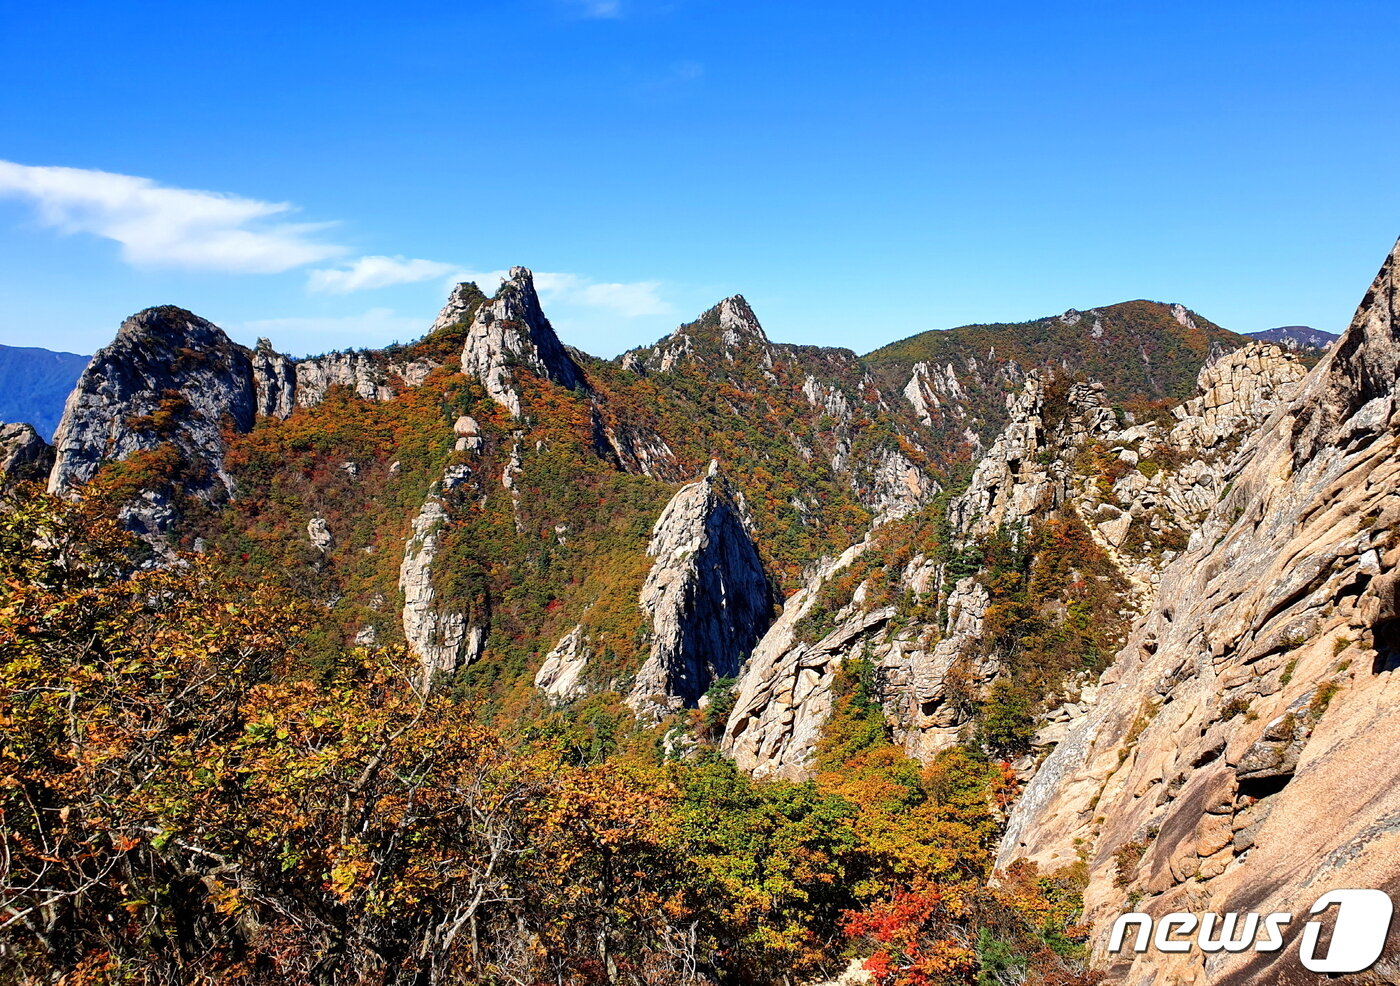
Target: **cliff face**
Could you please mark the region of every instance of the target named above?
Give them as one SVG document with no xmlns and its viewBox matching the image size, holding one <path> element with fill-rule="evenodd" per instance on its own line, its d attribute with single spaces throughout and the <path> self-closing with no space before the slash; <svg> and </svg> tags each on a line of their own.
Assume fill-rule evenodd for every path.
<svg viewBox="0 0 1400 986">
<path fill-rule="evenodd" d="M 1396 668 L 1400 499 L 1400 423 L 1394 391 L 1400 362 L 1397 244 L 1340 342 L 1240 448 L 1234 482 L 1206 514 L 1187 551 L 1162 570 L 1158 594 L 1102 680 L 1096 701 L 1045 761 L 1016 808 L 1000 852 L 1003 865 L 1023 855 L 1051 867 L 1070 862 L 1086 848 L 1091 878 L 1085 901 L 1101 955 L 1113 917 L 1134 907 L 1159 916 L 1172 911 L 1284 911 L 1295 915 L 1284 949 L 1274 953 L 1150 955 L 1111 959 L 1110 978 L 1125 983 L 1304 983 L 1316 978 L 1297 967 L 1297 943 L 1307 907 L 1326 889 L 1360 887 L 1400 890 L 1400 780 L 1391 749 L 1400 729 Z"/>
<path fill-rule="evenodd" d="M 223 466 L 225 446 L 220 432 L 225 423 L 235 432 L 251 429 L 257 406 L 249 351 L 231 342 L 219 327 L 183 309 L 168 306 L 148 309 L 127 319 L 114 342 L 94 355 L 69 398 L 55 438 L 56 459 L 49 483 L 52 491 L 66 491 L 92 477 L 104 461 L 125 459 L 132 453 L 171 443 L 190 461 L 206 468 L 206 477 L 189 479 L 202 495 L 225 494 L 233 485 Z"/>
<path fill-rule="evenodd" d="M 745 522 L 743 501 L 712 465 L 708 477 L 680 489 L 657 520 L 647 552 L 655 560 L 638 599 L 651 627 L 651 653 L 638 673 L 628 702 L 641 713 L 694 705 L 716 679 L 737 677 L 743 662 L 773 618 L 773 593 Z"/>
</svg>

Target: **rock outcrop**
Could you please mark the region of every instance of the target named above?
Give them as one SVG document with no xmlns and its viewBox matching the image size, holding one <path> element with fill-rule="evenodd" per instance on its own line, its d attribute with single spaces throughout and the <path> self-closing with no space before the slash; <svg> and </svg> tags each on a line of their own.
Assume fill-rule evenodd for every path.
<svg viewBox="0 0 1400 986">
<path fill-rule="evenodd" d="M 479 655 L 484 644 L 484 630 L 468 624 L 466 614 L 443 605 L 433 582 L 433 565 L 440 546 L 442 529 L 448 520 L 447 508 L 438 496 L 431 494 L 412 523 L 412 531 L 405 548 L 399 574 L 399 588 L 403 594 L 402 626 L 410 651 L 420 662 L 422 687 L 429 687 L 437 673 L 453 673 L 464 661 L 468 663 Z"/>
<path fill-rule="evenodd" d="M 630 352 L 623 359 L 624 367 L 640 373 L 668 373 L 690 362 L 704 362 L 711 356 L 730 363 L 752 358 L 765 367 L 771 368 L 774 356 L 772 345 L 748 302 L 740 294 L 724 299 L 693 322 L 681 326 L 650 349 Z"/>
<path fill-rule="evenodd" d="M 256 397 L 257 415 L 284 419 L 289 416 L 297 405 L 297 370 L 294 362 L 287 357 L 275 351 L 267 338 L 259 338 L 251 356 Z"/>
<path fill-rule="evenodd" d="M 478 306 L 473 317 L 461 357 L 463 372 L 478 379 L 490 396 L 519 419 L 524 411 L 514 374 L 515 368 L 524 368 L 541 378 L 571 389 L 585 386 L 583 373 L 560 342 L 539 304 L 531 271 L 523 267 L 514 267 L 493 299 Z"/>
<path fill-rule="evenodd" d="M 1400 768 L 1391 752 L 1400 730 L 1400 608 L 1396 591 L 1400 546 L 1400 425 L 1395 390 L 1400 361 L 1400 250 L 1398 243 L 1341 340 L 1237 452 L 1241 465 L 1227 493 L 1208 511 L 1188 550 L 1164 569 L 1151 607 L 1102 679 L 1096 700 L 1045 761 L 1016 808 L 1000 850 L 1002 865 L 1024 856 L 1053 869 L 1087 853 L 1090 880 L 1085 899 L 1098 957 L 1115 983 L 1313 983 L 1298 966 L 1296 943 L 1309 905 L 1327 889 L 1361 887 L 1400 891 Z M 1107 931 L 1116 915 L 1134 908 L 1159 916 L 1172 911 L 1282 911 L 1295 915 L 1279 952 L 1104 955 Z"/>
<path fill-rule="evenodd" d="M 55 440 L 55 462 L 48 486 L 58 493 L 92 478 L 102 463 L 170 444 L 207 475 L 201 477 L 191 470 L 186 478 L 193 492 L 206 496 L 223 495 L 233 487 L 223 465 L 225 449 L 221 431 L 226 424 L 237 432 L 250 430 L 258 407 L 249 352 L 231 341 L 219 327 L 183 309 L 167 306 L 141 311 L 124 322 L 114 342 L 94 355 L 69 398 Z"/>
<path fill-rule="evenodd" d="M 588 693 L 582 677 L 592 653 L 583 626 L 579 624 L 549 652 L 534 679 L 535 686 L 543 691 L 554 703 L 563 703 Z"/>
<path fill-rule="evenodd" d="M 786 601 L 783 611 L 754 649 L 741 680 L 735 705 L 725 727 L 721 748 L 743 769 L 759 777 L 775 776 L 798 780 L 806 776 L 808 761 L 831 708 L 831 686 L 835 670 L 846 655 L 846 647 L 866 623 L 863 616 L 814 642 L 801 639 L 802 621 L 812 610 L 825 583 L 844 569 L 869 546 L 864 542 L 853 546 L 837 558 L 824 561 L 809 577 L 806 584 Z"/>
<path fill-rule="evenodd" d="M 718 472 L 713 462 L 706 477 L 681 489 L 666 506 L 655 525 L 647 553 L 655 560 L 641 591 L 640 604 L 649 621 L 652 639 L 649 656 L 637 676 L 628 702 L 644 716 L 679 707 L 693 707 L 715 679 L 737 677 L 743 663 L 773 619 L 773 592 L 746 524 L 743 499 Z"/>
<path fill-rule="evenodd" d="M 439 333 L 470 318 L 481 304 L 487 300 L 475 282 L 461 282 L 454 286 L 447 300 L 429 330 L 429 336 Z"/>
<path fill-rule="evenodd" d="M 45 481 L 54 462 L 54 448 L 42 439 L 30 424 L 0 424 L 0 487 L 6 487 L 22 482 Z"/>
</svg>

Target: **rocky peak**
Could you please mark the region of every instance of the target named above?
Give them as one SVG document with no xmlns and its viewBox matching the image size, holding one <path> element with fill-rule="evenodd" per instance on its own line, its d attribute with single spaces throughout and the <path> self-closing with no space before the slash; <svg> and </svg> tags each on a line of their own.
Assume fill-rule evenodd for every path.
<svg viewBox="0 0 1400 986">
<path fill-rule="evenodd" d="M 758 344 L 767 345 L 769 341 L 750 305 L 742 295 L 734 295 L 724 299 L 706 311 L 695 321 L 678 327 L 671 336 L 687 335 L 700 339 L 716 341 L 728 349 L 735 349 L 746 344 Z"/>
<path fill-rule="evenodd" d="M 54 457 L 54 449 L 43 440 L 30 424 L 0 424 L 0 488 L 17 483 L 43 480 L 47 477 L 52 466 Z"/>
<path fill-rule="evenodd" d="M 1110 433 L 1116 424 L 1114 413 L 1104 399 L 1102 386 L 1092 383 L 1073 383 L 1065 387 L 1058 401 L 1040 371 L 1028 371 L 1022 391 L 1008 401 L 1008 422 L 975 468 L 968 490 L 951 505 L 949 517 L 955 531 L 964 538 L 988 533 L 1001 525 L 1021 523 L 1040 510 L 1059 504 L 1067 497 L 1071 472 L 1059 453 Z"/>
<path fill-rule="evenodd" d="M 1310 379 L 1308 398 L 1295 424 L 1294 433 L 1298 438 L 1296 462 L 1311 456 L 1334 437 L 1341 424 L 1369 404 L 1370 415 L 1379 419 L 1393 412 L 1395 382 L 1400 373 L 1400 277 L 1400 241 L 1397 242 L 1361 302 L 1349 327 Z"/>
<path fill-rule="evenodd" d="M 257 408 L 253 372 L 249 351 L 231 341 L 217 325 L 174 305 L 142 310 L 123 323 L 114 341 L 94 355 L 69 397 L 55 440 L 56 459 L 49 483 L 52 491 L 62 491 L 91 478 L 104 461 L 124 459 L 134 452 L 173 443 L 188 461 L 208 467 L 209 480 L 195 482 L 199 494 L 232 489 L 232 480 L 224 473 L 221 428 L 226 420 L 237 432 L 251 429 Z"/>
<path fill-rule="evenodd" d="M 712 311 L 719 330 L 721 340 L 728 352 L 747 344 L 767 345 L 769 341 L 750 305 L 742 295 L 735 295 L 723 300 Z M 702 323 L 711 314 L 702 317 Z"/>
<path fill-rule="evenodd" d="M 463 372 L 478 379 L 491 397 L 517 417 L 521 416 L 522 408 L 513 373 L 513 367 L 524 367 L 538 376 L 570 389 L 586 386 L 583 373 L 562 345 L 542 310 L 535 290 L 531 271 L 523 267 L 514 267 L 493 298 L 476 309 L 462 353 Z M 454 299 L 464 286 L 459 285 L 454 294 Z"/>
<path fill-rule="evenodd" d="M 461 282 L 456 285 L 451 292 L 447 301 L 431 326 L 428 334 L 431 335 L 469 318 L 481 304 L 487 300 L 485 296 L 475 282 Z"/>
<path fill-rule="evenodd" d="M 627 354 L 622 364 L 635 372 L 667 372 L 686 359 L 704 360 L 707 355 L 716 354 L 729 363 L 755 358 L 766 369 L 771 370 L 773 363 L 773 347 L 752 309 L 741 294 L 724 299 L 693 322 L 680 326 L 648 352 L 643 350 Z"/>
<path fill-rule="evenodd" d="M 652 636 L 651 654 L 637 676 L 629 702 L 641 715 L 657 715 L 672 707 L 693 707 L 715 679 L 735 676 L 773 618 L 773 592 L 748 528 L 744 500 L 712 463 L 707 476 L 678 490 L 655 523 L 647 554 L 655 559 L 638 601 L 650 620 Z"/>
<path fill-rule="evenodd" d="M 1296 356 L 1271 343 L 1253 342 L 1237 350 L 1212 357 L 1198 375 L 1198 395 L 1172 410 L 1179 423 L 1172 431 L 1172 443 L 1183 448 L 1201 452 L 1239 434 L 1246 423 L 1257 423 L 1263 420 L 1279 401 L 1291 397 L 1294 386 L 1305 377 L 1306 368 Z"/>
</svg>

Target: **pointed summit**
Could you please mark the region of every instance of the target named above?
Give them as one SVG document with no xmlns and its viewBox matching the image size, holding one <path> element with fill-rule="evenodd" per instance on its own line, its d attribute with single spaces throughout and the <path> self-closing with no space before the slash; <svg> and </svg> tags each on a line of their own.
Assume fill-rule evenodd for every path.
<svg viewBox="0 0 1400 986">
<path fill-rule="evenodd" d="M 64 491 L 91 478 L 103 462 L 124 459 L 132 453 L 172 443 L 188 461 L 206 464 L 213 478 L 200 492 L 232 487 L 223 469 L 224 442 L 220 427 L 226 420 L 236 432 L 250 431 L 256 412 L 254 377 L 249 351 L 231 341 L 220 327 L 184 309 L 169 305 L 147 309 L 125 320 L 112 343 L 95 354 L 70 394 L 55 438 L 56 460 L 49 482 L 50 491 Z"/>
<path fill-rule="evenodd" d="M 721 301 L 692 322 L 680 326 L 649 350 L 644 349 L 632 351 L 623 357 L 623 366 L 636 372 L 667 372 L 683 359 L 688 358 L 704 362 L 707 355 L 717 354 L 730 363 L 739 362 L 742 356 L 752 360 L 756 353 L 758 361 L 768 368 L 772 362 L 772 346 L 753 310 L 742 295 L 734 295 Z"/>
<path fill-rule="evenodd" d="M 774 594 L 750 531 L 744 497 L 727 480 L 713 459 L 704 477 L 679 489 L 655 522 L 647 554 L 656 560 L 642 588 L 638 603 L 651 622 L 651 653 L 637 675 L 628 702 L 643 718 L 658 718 L 669 709 L 695 706 L 714 680 L 737 676 L 746 657 L 773 620 Z"/>
<path fill-rule="evenodd" d="M 769 346 L 769 341 L 750 305 L 742 295 L 735 295 L 724 299 L 706 312 L 695 322 L 677 329 L 673 336 L 684 333 L 701 338 L 713 338 L 721 345 L 727 358 L 733 359 L 736 351 L 747 346 Z"/>
<path fill-rule="evenodd" d="M 478 379 L 492 398 L 519 417 L 523 411 L 512 371 L 512 366 L 523 366 L 539 376 L 571 389 L 585 384 L 582 372 L 562 345 L 542 310 L 534 287 L 532 271 L 523 267 L 513 267 L 493 299 L 477 307 L 462 354 L 463 372 Z M 460 284 L 453 297 L 457 297 L 464 286 Z"/>
</svg>

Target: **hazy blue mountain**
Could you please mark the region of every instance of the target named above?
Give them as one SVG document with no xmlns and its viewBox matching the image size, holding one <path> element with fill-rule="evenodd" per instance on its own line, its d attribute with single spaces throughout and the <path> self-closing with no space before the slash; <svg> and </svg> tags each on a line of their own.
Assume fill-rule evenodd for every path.
<svg viewBox="0 0 1400 986">
<path fill-rule="evenodd" d="M 1336 334 L 1306 326 L 1295 325 L 1278 327 L 1246 334 L 1252 338 L 1274 343 L 1294 352 L 1324 351 L 1340 337 Z"/>
<path fill-rule="evenodd" d="M 65 400 L 91 357 L 63 352 L 55 352 L 40 348 L 0 346 L 0 421 L 31 424 L 46 440 L 51 439 L 61 417 Z"/>
</svg>

